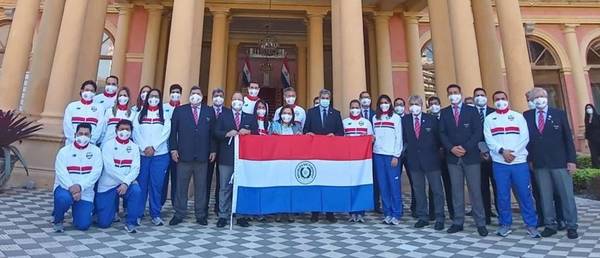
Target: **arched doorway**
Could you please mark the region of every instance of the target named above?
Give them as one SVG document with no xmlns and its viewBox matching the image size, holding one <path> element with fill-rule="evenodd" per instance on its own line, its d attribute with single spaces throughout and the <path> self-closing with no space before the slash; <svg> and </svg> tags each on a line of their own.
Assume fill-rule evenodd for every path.
<svg viewBox="0 0 600 258">
<path fill-rule="evenodd" d="M 600 107 L 600 38 L 596 38 L 590 45 L 588 49 L 586 59 L 589 69 L 589 75 L 591 87 L 594 103 L 596 107 Z"/>
<path fill-rule="evenodd" d="M 421 50 L 421 59 L 423 70 L 424 85 L 425 97 L 427 99 L 431 96 L 436 95 L 435 76 L 435 72 L 433 50 L 433 45 L 431 40 L 425 44 Z"/>
<path fill-rule="evenodd" d="M 111 70 L 112 60 L 114 48 L 114 38 L 106 29 L 103 34 L 102 41 L 100 56 L 98 67 L 97 78 L 96 80 L 99 85 L 103 87 L 105 84 L 105 78 L 111 75 Z"/>
<path fill-rule="evenodd" d="M 534 82 L 534 86 L 544 88 L 548 93 L 548 102 L 549 106 L 565 110 L 566 105 L 564 89 L 564 80 L 561 71 L 561 65 L 556 53 L 549 45 L 535 37 L 531 36 L 527 37 L 529 56 Z"/>
</svg>

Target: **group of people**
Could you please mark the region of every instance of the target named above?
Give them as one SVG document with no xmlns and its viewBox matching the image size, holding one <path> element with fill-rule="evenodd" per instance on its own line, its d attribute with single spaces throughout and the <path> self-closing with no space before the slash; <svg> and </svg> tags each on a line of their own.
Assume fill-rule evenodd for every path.
<svg viewBox="0 0 600 258">
<path fill-rule="evenodd" d="M 349 103 L 349 114 L 343 115 L 331 105 L 332 93 L 326 89 L 321 90 L 312 108 L 306 110 L 296 104 L 296 92 L 292 87 L 282 90 L 285 104 L 275 110 L 273 118 L 269 120 L 269 105 L 258 97 L 260 89 L 258 83 L 249 83 L 246 96 L 236 91 L 230 98 L 231 109 L 224 106 L 225 96 L 222 88 L 211 91 L 212 106 L 203 105 L 204 94 L 198 86 L 190 87 L 188 104 L 181 103 L 182 87 L 176 84 L 169 86 L 169 103 L 162 103 L 162 91 L 146 86 L 141 88 L 134 105 L 128 87 L 118 87 L 118 77 L 109 76 L 103 93 L 96 95 L 97 85 L 92 80 L 81 84 L 81 100 L 68 104 L 64 117 L 66 144 L 57 154 L 54 199 L 54 231 L 62 232 L 65 211 L 72 209 L 74 227 L 83 230 L 89 228 L 94 217 L 98 226 L 104 228 L 119 220 L 119 204 L 121 197 L 126 211 L 125 230 L 136 233 L 148 202 L 151 221 L 156 227 L 165 224 L 160 215 L 169 187 L 175 212 L 168 224 L 177 225 L 186 219 L 190 179 L 194 179 L 194 215 L 198 224 L 207 225 L 213 175 L 216 187 L 214 212 L 218 215 L 217 227 L 225 227 L 230 221 L 233 185 L 235 137 L 239 135 L 290 135 L 373 136 L 373 178 L 375 211 L 383 214 L 383 224 L 398 225 L 403 214 L 401 173 L 405 168 L 411 185 L 411 214 L 417 220 L 413 227 L 422 228 L 434 221 L 434 230 L 445 229 L 445 203 L 453 224 L 446 231 L 452 233 L 462 231 L 466 215 L 473 215 L 479 236 L 489 235 L 486 226 L 491 224 L 493 195 L 499 224 L 496 234 L 505 237 L 512 232 L 511 189 L 516 196 L 528 235 L 533 238 L 550 237 L 566 227 L 568 238 L 577 238 L 577 212 L 573 194 L 572 174 L 575 170 L 575 149 L 566 112 L 548 106 L 547 93 L 543 88 L 535 88 L 526 95 L 531 108 L 523 114 L 511 110 L 508 95 L 499 90 L 491 95 L 495 107 L 489 107 L 486 91 L 482 88 L 474 89 L 471 103 L 467 103 L 460 86 L 453 83 L 446 88 L 450 106 L 442 108 L 440 99 L 434 96 L 427 99 L 427 106 L 422 96 L 410 96 L 408 100 L 382 95 L 377 98 L 374 110 L 369 92 L 363 92 Z M 364 210 L 349 214 L 349 222 L 365 223 Z M 586 115 L 586 123 L 597 127 L 600 121 L 594 110 Z M 236 214 L 236 225 L 249 227 L 250 217 Z M 472 211 L 465 212 L 465 180 Z M 333 213 L 326 213 L 326 220 L 333 223 L 338 221 Z M 293 221 L 291 214 L 276 214 L 277 218 Z M 313 212 L 310 221 L 318 222 L 320 213 Z M 538 226 L 546 226 L 542 232 L 537 231 Z"/>
</svg>

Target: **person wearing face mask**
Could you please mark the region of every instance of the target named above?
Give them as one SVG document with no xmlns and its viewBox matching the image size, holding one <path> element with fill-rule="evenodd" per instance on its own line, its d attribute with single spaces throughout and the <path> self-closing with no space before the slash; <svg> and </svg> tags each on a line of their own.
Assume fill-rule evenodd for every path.
<svg viewBox="0 0 600 258">
<path fill-rule="evenodd" d="M 114 126 L 115 135 L 113 139 L 103 144 L 102 149 L 102 155 L 104 164 L 102 173 L 98 181 L 95 199 L 95 211 L 97 218 L 97 225 L 101 228 L 107 228 L 111 226 L 117 209 L 115 203 L 121 197 L 127 205 L 127 216 L 125 224 L 125 230 L 130 233 L 136 233 L 137 219 L 143 214 L 142 197 L 142 191 L 136 179 L 140 170 L 140 154 L 138 145 L 132 142 L 130 138 L 134 124 L 129 120 L 121 120 Z"/>
<path fill-rule="evenodd" d="M 344 130 L 340 112 L 331 106 L 331 101 L 332 95 L 330 91 L 326 89 L 321 89 L 319 95 L 319 105 L 308 110 L 305 124 L 303 128 L 303 134 L 313 135 L 344 136 Z M 331 223 L 337 222 L 337 220 L 332 212 L 326 212 L 326 219 Z M 311 216 L 311 222 L 319 222 L 319 212 L 313 212 Z"/>
<path fill-rule="evenodd" d="M 288 87 L 283 90 L 283 98 L 284 96 L 285 105 L 288 105 L 292 107 L 294 112 L 294 122 L 298 124 L 299 124 L 301 131 L 303 127 L 306 119 L 306 111 L 301 107 L 297 105 L 295 105 L 296 99 L 296 93 L 295 89 L 291 87 Z M 275 111 L 274 115 L 274 119 L 278 117 L 282 107 L 280 107 Z"/>
<path fill-rule="evenodd" d="M 546 228 L 542 232 L 542 237 L 548 237 L 557 233 L 558 227 L 556 210 L 555 194 L 557 195 L 561 208 L 567 231 L 567 238 L 572 239 L 578 238 L 577 227 L 577 210 L 574 198 L 572 176 L 576 171 L 576 153 L 571 129 L 566 113 L 562 110 L 556 109 L 548 106 L 548 94 L 543 88 L 535 87 L 531 94 L 536 105 L 535 109 L 526 111 L 524 115 L 529 129 L 529 158 L 532 162 L 534 173 L 540 196 L 545 223 Z"/>
<path fill-rule="evenodd" d="M 71 208 L 74 227 L 79 230 L 87 230 L 90 226 L 92 222 L 92 216 L 94 196 L 94 186 L 102 172 L 103 164 L 102 155 L 100 149 L 89 142 L 92 135 L 93 126 L 87 123 L 79 123 L 73 133 L 74 141 L 60 149 L 56 157 L 55 166 L 54 192 L 53 225 L 54 232 L 60 233 L 64 232 L 64 214 Z M 112 220 L 113 212 L 110 217 Z"/>
<path fill-rule="evenodd" d="M 203 94 L 199 86 L 193 86 L 190 91 L 189 98 L 189 103 L 176 108 L 171 119 L 171 127 L 169 141 L 169 145 L 171 157 L 177 164 L 176 189 L 174 204 L 175 213 L 168 225 L 176 225 L 180 223 L 185 219 L 187 214 L 188 192 L 190 181 L 193 176 L 194 184 L 194 207 L 196 222 L 201 225 L 207 225 L 207 216 L 208 212 L 207 207 L 208 198 L 207 191 L 207 175 L 208 163 L 214 161 L 216 157 L 216 144 L 212 136 L 216 120 L 214 112 L 207 105 L 202 104 Z"/>
<path fill-rule="evenodd" d="M 163 192 L 161 199 L 162 206 L 166 202 L 169 185 L 169 180 L 171 188 L 170 195 L 172 206 L 175 206 L 174 199 L 175 201 L 175 194 L 177 187 L 176 181 L 177 172 L 176 174 L 177 167 L 176 163 L 172 158 L 167 169 L 167 175 L 165 176 L 165 180 Z M 165 119 L 171 119 L 175 108 L 181 105 L 181 97 L 182 89 L 181 85 L 177 84 L 172 84 L 169 88 L 169 103 L 163 103 L 163 108 Z"/>
<path fill-rule="evenodd" d="M 286 105 L 281 108 L 281 112 L 278 117 L 277 116 L 271 124 L 269 130 L 269 134 L 274 135 L 293 135 L 302 134 L 302 129 L 299 124 L 294 122 L 295 115 L 293 111 L 294 110 L 292 105 Z"/>
<path fill-rule="evenodd" d="M 526 91 L 525 97 L 527 101 L 528 105 L 528 108 L 531 109 L 535 109 L 536 106 L 533 100 L 532 94 L 532 90 L 531 90 L 527 92 Z"/>
<path fill-rule="evenodd" d="M 487 236 L 488 233 L 485 222 L 485 215 L 481 193 L 480 151 L 478 145 L 482 138 L 482 124 L 476 108 L 463 104 L 462 99 L 461 87 L 455 84 L 451 84 L 446 88 L 451 105 L 441 110 L 440 119 L 440 140 L 446 151 L 446 162 L 448 167 L 451 183 L 454 214 L 453 225 L 446 231 L 451 234 L 462 231 L 465 218 L 465 209 L 464 186 L 466 180 L 468 190 L 474 218 L 477 229 L 480 236 Z"/>
<path fill-rule="evenodd" d="M 410 96 L 409 101 L 410 106 L 409 108 L 410 114 L 406 115 L 402 120 L 402 129 L 404 145 L 406 145 L 407 166 L 411 172 L 409 175 L 412 179 L 411 185 L 414 191 L 414 195 L 416 203 L 416 213 L 418 220 L 414 226 L 416 228 L 421 228 L 429 225 L 429 217 L 433 216 L 436 220 L 434 229 L 439 231 L 444 229 L 444 193 L 441 178 L 440 161 L 438 157 L 440 146 L 439 139 L 438 120 L 434 117 L 428 114 L 422 113 L 423 99 L 421 96 Z M 427 185 L 429 185 L 429 199 L 433 202 L 434 214 L 428 214 L 427 191 Z"/>
<path fill-rule="evenodd" d="M 439 97 L 435 96 L 431 96 L 427 101 L 428 101 L 429 113 L 430 114 L 437 118 L 438 120 L 440 119 L 441 105 L 440 106 L 441 101 L 440 101 Z"/>
<path fill-rule="evenodd" d="M 103 93 L 98 95 L 94 96 L 94 102 L 103 108 L 103 112 L 113 107 L 117 99 L 117 95 L 118 85 L 119 80 L 117 76 L 111 75 L 105 79 L 105 85 Z"/>
<path fill-rule="evenodd" d="M 181 101 L 182 89 L 181 85 L 177 84 L 172 84 L 169 88 L 169 102 L 163 104 L 163 108 L 166 120 L 167 119 L 171 119 L 173 113 L 175 108 L 181 105 Z"/>
<path fill-rule="evenodd" d="M 256 104 L 254 113 L 257 120 L 258 128 L 258 134 L 261 135 L 269 135 L 269 129 L 271 125 L 271 124 L 268 120 L 268 110 L 266 102 L 263 100 L 259 100 Z"/>
<path fill-rule="evenodd" d="M 359 94 L 360 110 L 360 115 L 364 118 L 365 118 L 369 121 L 371 121 L 373 116 L 375 115 L 375 111 L 371 108 L 371 104 L 372 104 L 370 93 L 367 91 L 363 91 Z"/>
<path fill-rule="evenodd" d="M 584 119 L 585 127 L 585 139 L 587 140 L 590 151 L 592 162 L 592 168 L 600 168 L 600 117 L 593 104 L 587 104 L 585 107 L 585 115 Z"/>
<path fill-rule="evenodd" d="M 137 99 L 137 101 L 135 105 L 132 109 L 136 113 L 142 110 L 143 105 L 144 106 L 148 94 L 152 88 L 148 85 L 144 85 L 140 90 Z"/>
<path fill-rule="evenodd" d="M 315 107 L 319 106 L 319 104 L 320 100 L 318 96 L 316 97 L 314 97 L 313 100 L 313 107 Z"/>
<path fill-rule="evenodd" d="M 242 112 L 249 114 L 253 114 L 254 109 L 256 102 L 260 99 L 258 96 L 260 91 L 260 87 L 258 83 L 254 82 L 251 82 L 248 87 L 247 89 L 248 93 L 248 95 L 243 98 L 243 103 Z"/>
<path fill-rule="evenodd" d="M 92 134 L 90 138 L 92 145 L 96 145 L 99 141 L 103 133 L 103 130 L 105 126 L 104 111 L 103 107 L 93 102 L 93 100 L 97 86 L 94 81 L 90 80 L 83 82 L 80 88 L 80 92 L 81 100 L 68 104 L 64 112 L 63 125 L 63 132 L 66 139 L 64 144 L 69 145 L 73 143 L 75 139 L 74 138 L 77 126 L 82 123 L 86 123 L 92 126 Z"/>
<path fill-rule="evenodd" d="M 394 101 L 394 113 L 400 116 L 400 117 L 404 117 L 405 113 L 405 100 L 402 98 L 396 98 Z"/>
<path fill-rule="evenodd" d="M 470 97 L 465 97 L 463 103 L 469 105 L 467 106 L 475 107 L 474 98 L 469 96 Z"/>
<path fill-rule="evenodd" d="M 213 174 L 216 179 L 214 181 L 215 183 L 214 202 L 213 212 L 218 216 L 219 191 L 220 187 L 219 178 L 219 169 L 218 162 L 219 144 L 215 143 L 216 152 L 217 156 L 213 161 L 208 163 L 207 180 L 207 194 L 206 192 L 207 199 L 206 206 L 204 210 L 207 212 L 206 216 L 208 219 L 208 215 L 210 199 L 211 194 L 210 194 L 213 182 Z M 224 99 L 225 93 L 222 88 L 216 88 L 211 92 L 212 102 L 212 106 L 208 108 L 213 110 L 215 115 L 215 119 L 219 118 L 223 110 Z M 216 119 L 215 122 L 216 125 Z"/>
<path fill-rule="evenodd" d="M 131 110 L 130 91 L 128 87 L 122 87 L 117 94 L 117 101 L 113 107 L 106 110 L 104 118 L 105 123 L 106 127 L 103 131 L 103 134 L 101 138 L 101 144 L 104 145 L 105 143 L 114 139 L 116 135 L 115 132 L 116 125 L 123 119 L 131 121 L 135 118 L 135 113 Z"/>
<path fill-rule="evenodd" d="M 230 183 L 234 172 L 234 158 L 235 142 L 234 138 L 239 135 L 258 135 L 258 127 L 256 118 L 252 114 L 243 112 L 244 98 L 240 92 L 235 92 L 232 96 L 231 109 L 223 108 L 223 111 L 218 120 L 214 132 L 214 136 L 219 146 L 218 162 L 219 166 L 219 181 L 220 186 L 219 193 L 219 207 L 217 227 L 221 228 L 226 226 L 231 213 L 232 203 L 233 185 Z M 239 216 L 236 224 L 242 227 L 246 227 L 250 226 L 248 218 Z"/>
<path fill-rule="evenodd" d="M 152 222 L 155 226 L 160 226 L 164 225 L 164 221 L 160 218 L 162 206 L 162 192 L 164 187 L 166 172 L 170 161 L 168 143 L 171 127 L 171 120 L 165 118 L 163 107 L 161 101 L 162 93 L 157 89 L 153 89 L 148 92 L 146 100 L 137 116 L 134 120 L 133 140 L 139 147 L 141 154 L 140 174 L 136 177 L 142 191 L 144 209 L 147 201 L 149 198 L 150 214 Z"/>
<path fill-rule="evenodd" d="M 493 169 L 494 177 L 497 186 L 496 199 L 498 203 L 499 215 L 499 227 L 496 232 L 497 235 L 504 237 L 508 236 L 511 232 L 512 219 L 511 196 L 511 187 L 515 191 L 523 220 L 526 225 L 528 235 L 532 238 L 541 238 L 540 234 L 537 229 L 537 217 L 530 188 L 530 179 L 527 158 L 528 153 L 527 146 L 530 139 L 529 129 L 526 120 L 521 114 L 510 109 L 507 94 L 502 91 L 496 91 L 493 95 L 496 111 L 490 114 L 484 119 L 484 130 L 485 141 L 488 145 L 493 163 Z"/>
</svg>

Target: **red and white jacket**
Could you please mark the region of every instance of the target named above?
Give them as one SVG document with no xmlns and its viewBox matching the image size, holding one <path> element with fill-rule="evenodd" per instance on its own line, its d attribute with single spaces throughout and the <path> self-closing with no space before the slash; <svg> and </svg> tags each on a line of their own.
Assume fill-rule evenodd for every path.
<svg viewBox="0 0 600 258">
<path fill-rule="evenodd" d="M 373 122 L 373 133 L 375 137 L 375 140 L 373 148 L 373 152 L 376 154 L 393 156 L 398 158 L 401 156 L 401 152 L 403 148 L 402 129 L 401 119 L 399 115 L 394 114 L 392 109 L 391 116 L 388 114 L 383 114 L 379 120 L 376 115 L 372 118 Z"/>
<path fill-rule="evenodd" d="M 165 118 L 170 120 L 176 107 L 180 106 L 180 102 L 177 102 L 171 101 L 168 103 L 163 103 L 163 110 Z"/>
<path fill-rule="evenodd" d="M 80 100 L 68 104 L 64 112 L 63 127 L 63 132 L 66 139 L 66 145 L 73 143 L 77 125 L 81 123 L 89 123 L 92 127 L 92 134 L 90 143 L 95 145 L 100 139 L 103 133 L 104 125 L 105 123 L 103 106 L 98 105 L 92 101 L 88 102 Z"/>
<path fill-rule="evenodd" d="M 107 191 L 123 183 L 130 185 L 138 176 L 140 168 L 140 151 L 138 145 L 134 143 L 130 140 L 124 141 L 115 138 L 102 145 L 103 169 L 102 174 L 98 182 L 97 190 L 99 193 Z"/>
<path fill-rule="evenodd" d="M 351 116 L 343 120 L 343 124 L 344 128 L 345 136 L 358 136 L 373 135 L 373 131 L 371 123 L 369 120 L 360 116 L 354 117 Z"/>
<path fill-rule="evenodd" d="M 141 111 L 137 113 L 135 118 L 133 120 L 133 139 L 139 147 L 140 151 L 142 151 L 147 147 L 152 146 L 155 151 L 154 156 L 168 154 L 168 140 L 170 135 L 171 123 L 170 119 L 165 118 L 162 123 L 160 117 L 159 108 L 153 109 L 149 107 L 146 117 L 142 118 L 142 122 L 138 119 L 141 114 Z"/>
<path fill-rule="evenodd" d="M 528 152 L 526 148 L 529 141 L 529 135 L 527 123 L 522 114 L 511 110 L 501 111 L 497 111 L 489 114 L 484 121 L 484 137 L 490 151 L 490 156 L 494 162 L 511 165 L 514 164 L 519 164 L 527 162 L 527 158 Z M 507 163 L 499 152 L 501 148 L 514 151 L 515 158 L 512 163 Z"/>
<path fill-rule="evenodd" d="M 86 201 L 93 202 L 94 198 L 94 186 L 101 174 L 103 166 L 102 155 L 100 149 L 91 143 L 84 147 L 77 145 L 77 143 L 73 143 L 65 146 L 60 149 L 57 155 L 55 163 L 55 175 L 54 190 L 59 186 L 67 190 L 72 186 L 76 184 L 80 185 L 81 189 L 81 198 Z"/>
<path fill-rule="evenodd" d="M 117 92 L 111 95 L 105 92 L 94 96 L 93 101 L 98 105 L 104 109 L 104 111 L 103 112 L 113 107 L 116 101 L 117 97 Z"/>
<path fill-rule="evenodd" d="M 122 106 L 118 105 L 117 108 L 116 113 L 113 113 L 113 109 L 106 109 L 104 121 L 106 121 L 104 131 L 103 129 L 103 134 L 101 138 L 101 143 L 102 145 L 109 141 L 113 140 L 116 136 L 115 130 L 117 125 L 121 120 L 125 119 L 129 120 L 133 122 L 132 119 L 136 116 L 134 111 L 132 109 L 129 113 L 129 116 L 127 115 L 128 111 L 128 106 Z"/>
<path fill-rule="evenodd" d="M 257 97 L 245 96 L 243 100 L 242 112 L 245 113 L 254 115 L 254 109 L 257 101 L 261 99 Z"/>
</svg>

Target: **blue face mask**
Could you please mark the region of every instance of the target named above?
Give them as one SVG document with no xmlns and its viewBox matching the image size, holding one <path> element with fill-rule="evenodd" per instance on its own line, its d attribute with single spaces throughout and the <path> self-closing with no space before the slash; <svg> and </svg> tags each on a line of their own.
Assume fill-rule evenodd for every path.
<svg viewBox="0 0 600 258">
<path fill-rule="evenodd" d="M 330 104 L 330 100 L 328 99 L 320 99 L 319 105 L 324 107 L 328 107 Z"/>
</svg>

